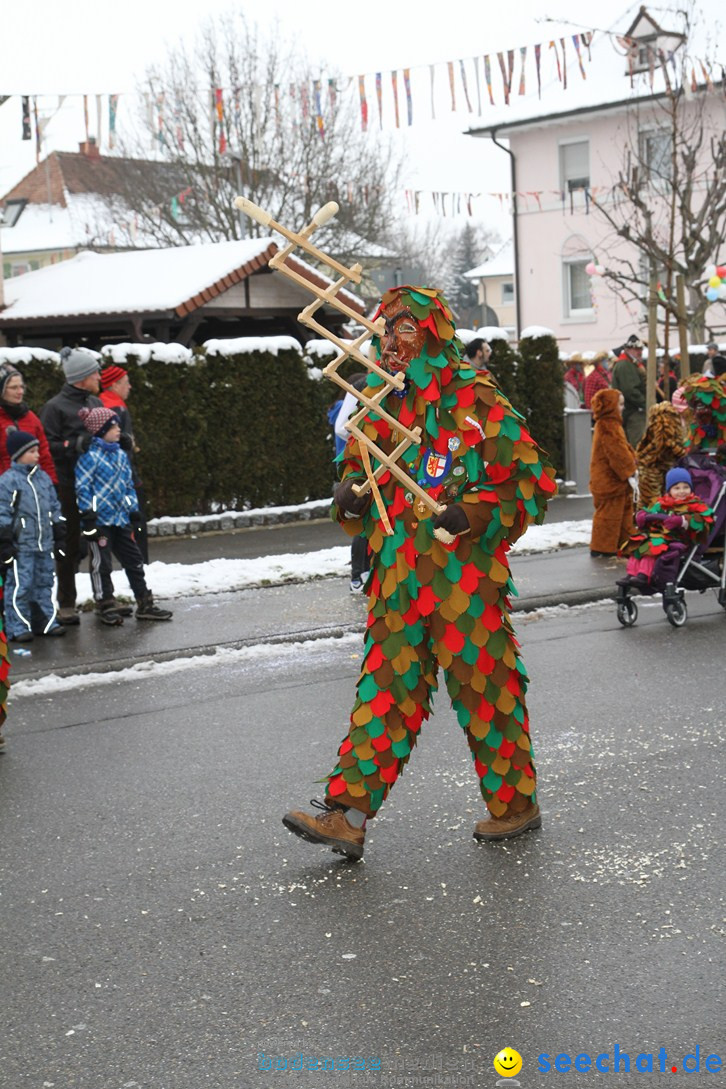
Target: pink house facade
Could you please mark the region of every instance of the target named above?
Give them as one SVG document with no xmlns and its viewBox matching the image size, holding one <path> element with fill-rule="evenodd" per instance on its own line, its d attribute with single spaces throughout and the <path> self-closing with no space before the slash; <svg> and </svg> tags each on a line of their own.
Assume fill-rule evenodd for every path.
<svg viewBox="0 0 726 1089">
<path fill-rule="evenodd" d="M 622 99 L 526 118 L 470 131 L 470 135 L 502 141 L 502 154 L 509 152 L 511 160 L 515 291 L 517 331 L 532 325 L 552 328 L 563 353 L 613 349 L 632 333 L 647 336 L 647 315 L 644 300 L 622 301 L 605 279 L 585 271 L 591 263 L 607 268 L 628 259 L 638 268 L 641 259 L 634 247 L 618 236 L 593 205 L 593 198 L 607 206 L 614 201 L 615 188 L 629 148 L 637 148 L 639 156 L 657 167 L 666 162 L 671 146 L 667 115 L 663 107 L 667 97 L 662 93 L 625 97 L 630 87 L 621 60 L 616 84 L 609 88 L 611 98 L 620 89 Z M 684 108 L 703 111 L 705 138 L 702 155 L 710 155 L 709 133 L 721 139 L 726 125 L 726 99 L 721 90 L 696 94 Z M 706 324 L 715 330 L 726 328 L 726 307 L 718 302 L 707 312 Z M 662 202 L 670 191 L 661 182 L 652 184 L 652 202 Z M 677 348 L 677 330 L 671 332 L 671 348 Z"/>
</svg>

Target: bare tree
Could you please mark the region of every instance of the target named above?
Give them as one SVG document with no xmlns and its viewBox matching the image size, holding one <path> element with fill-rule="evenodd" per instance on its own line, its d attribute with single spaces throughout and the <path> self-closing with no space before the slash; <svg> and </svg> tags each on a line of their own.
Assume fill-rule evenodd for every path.
<svg viewBox="0 0 726 1089">
<path fill-rule="evenodd" d="M 631 114 L 622 163 L 614 181 L 614 189 L 606 196 L 592 196 L 596 212 L 612 229 L 612 253 L 608 252 L 608 238 L 603 247 L 606 280 L 626 303 L 645 300 L 652 276 L 659 284 L 658 296 L 667 344 L 669 327 L 678 321 L 676 277 L 682 275 L 686 289 L 686 317 L 692 338 L 705 339 L 706 311 L 711 305 L 704 293 L 706 267 L 717 262 L 726 238 L 726 140 L 723 123 L 724 83 L 691 87 L 691 76 L 684 66 L 680 85 L 639 105 Z M 622 239 L 630 245 L 630 256 L 623 256 Z M 723 324 L 723 304 L 716 304 L 719 320 Z"/>
<path fill-rule="evenodd" d="M 267 233 L 260 225 L 239 215 L 232 205 L 237 192 L 268 210 L 277 221 L 299 227 L 327 200 L 337 200 L 342 210 L 317 237 L 344 259 L 365 259 L 366 244 L 387 244 L 400 168 L 389 145 L 377 134 L 362 132 L 356 105 L 356 89 L 344 77 L 318 79 L 307 62 L 277 38 L 268 41 L 238 12 L 209 22 L 192 52 L 179 46 L 171 50 L 162 64 L 147 72 L 137 132 L 123 147 L 126 159 L 125 181 L 115 211 L 124 206 L 132 215 L 135 235 L 144 234 L 161 245 L 188 244 L 200 240 L 217 241 Z"/>
</svg>

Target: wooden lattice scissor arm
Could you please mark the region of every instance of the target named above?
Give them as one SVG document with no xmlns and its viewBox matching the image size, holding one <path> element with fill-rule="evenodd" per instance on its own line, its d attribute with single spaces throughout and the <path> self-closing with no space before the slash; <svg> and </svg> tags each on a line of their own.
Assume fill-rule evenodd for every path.
<svg viewBox="0 0 726 1089">
<path fill-rule="evenodd" d="M 263 226 L 272 229 L 284 237 L 288 242 L 269 262 L 270 266 L 316 298 L 298 315 L 299 321 L 338 348 L 339 354 L 323 370 L 323 375 L 362 402 L 364 406 L 344 425 L 360 443 L 367 479 L 354 489 L 360 494 L 372 488 L 382 522 L 390 534 L 391 528 L 376 482 L 387 469 L 437 515 L 444 509 L 413 480 L 397 460 L 409 447 L 421 444 L 421 428 L 408 429 L 384 408 L 385 397 L 391 392 L 404 390 L 405 378 L 402 373 L 390 374 L 361 351 L 362 344 L 371 336 L 381 336 L 385 328 L 384 320 L 380 318 L 373 322 L 358 313 L 338 295 L 349 283 L 360 284 L 362 268 L 360 263 L 347 267 L 311 242 L 311 235 L 337 214 L 339 207 L 336 202 L 328 202 L 314 214 L 310 223 L 299 232 L 292 231 L 275 221 L 270 214 L 244 197 L 238 195 L 234 205 Z M 368 411 L 373 411 L 402 437 L 392 454 L 386 454 L 358 428 Z M 321 324 L 314 316 L 323 305 L 329 305 L 347 318 L 363 325 L 365 332 L 353 341 L 344 341 Z M 338 274 L 338 279 L 326 287 L 319 286 L 290 265 L 289 261 L 297 248 Z M 378 376 L 384 384 L 371 397 L 361 392 L 339 373 L 339 367 L 349 359 L 353 359 L 369 372 Z M 370 457 L 381 463 L 375 471 L 371 470 Z"/>
</svg>

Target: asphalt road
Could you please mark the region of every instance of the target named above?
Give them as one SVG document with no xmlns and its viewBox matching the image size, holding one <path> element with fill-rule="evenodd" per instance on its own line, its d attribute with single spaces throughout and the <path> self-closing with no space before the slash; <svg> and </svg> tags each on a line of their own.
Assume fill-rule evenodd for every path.
<svg viewBox="0 0 726 1089">
<path fill-rule="evenodd" d="M 443 696 L 405 775 L 369 831 L 365 861 L 355 866 L 289 835 L 279 822 L 283 812 L 320 792 L 314 782 L 330 765 L 349 710 L 361 646 L 358 634 L 311 645 L 232 650 L 222 667 L 212 659 L 166 663 L 146 680 L 109 675 L 106 683 L 14 699 L 8 752 L 0 759 L 2 934 L 0 1083 L 4 1089 L 268 1089 L 272 1086 L 487 1086 L 497 1084 L 491 1058 L 506 1044 L 522 1053 L 521 1086 L 563 1085 L 561 1074 L 537 1072 L 537 1055 L 612 1053 L 616 1044 L 631 1056 L 666 1048 L 669 1064 L 694 1051 L 726 1057 L 723 1011 L 724 865 L 723 746 L 726 732 L 723 669 L 714 665 L 723 642 L 723 613 L 708 596 L 694 600 L 686 629 L 671 630 L 658 606 L 644 606 L 637 628 L 621 630 L 609 605 L 517 620 L 532 683 L 529 700 L 539 761 L 544 829 L 506 845 L 476 845 L 470 834 L 481 807 L 464 741 Z M 266 1062 L 291 1061 L 301 1052 L 307 1057 L 361 1057 L 382 1070 L 367 1075 L 259 1072 Z M 670 1074 L 651 1074 L 645 1085 L 671 1085 Z M 615 1084 L 639 1085 L 636 1074 Z"/>
</svg>

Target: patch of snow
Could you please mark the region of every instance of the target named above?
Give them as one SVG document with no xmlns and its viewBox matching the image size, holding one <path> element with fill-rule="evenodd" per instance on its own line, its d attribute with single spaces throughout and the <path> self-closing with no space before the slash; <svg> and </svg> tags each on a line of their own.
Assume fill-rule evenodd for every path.
<svg viewBox="0 0 726 1089">
<path fill-rule="evenodd" d="M 520 337 L 520 341 L 528 338 L 530 339 L 534 339 L 545 336 L 554 336 L 553 330 L 544 326 L 533 325 L 523 329 Z"/>
<path fill-rule="evenodd" d="M 47 361 L 55 363 L 60 363 L 60 353 L 36 347 L 0 347 L 0 364 L 9 364 L 13 366 L 34 361 Z"/>
<path fill-rule="evenodd" d="M 302 346 L 298 340 L 289 336 L 272 336 L 268 337 L 245 337 L 225 339 L 211 339 L 204 342 L 203 346 L 208 355 L 229 356 L 246 353 L 261 352 L 268 352 L 275 355 L 280 351 L 295 351 L 302 354 Z"/>
<path fill-rule="evenodd" d="M 284 554 L 244 559 L 217 559 L 195 564 L 152 562 L 146 569 L 147 582 L 156 597 L 168 599 L 238 591 L 255 586 L 281 584 L 294 581 L 307 581 L 325 577 L 348 576 L 350 567 L 350 546 L 344 545 L 308 553 Z M 511 553 L 528 554 L 586 545 L 590 542 L 591 520 L 581 520 L 532 527 L 512 548 Z M 89 596 L 89 576 L 84 572 L 75 576 L 79 601 Z M 122 581 L 126 576 L 120 571 L 118 578 Z"/>
<path fill-rule="evenodd" d="M 101 350 L 101 358 L 104 364 L 110 363 L 123 364 L 132 356 L 141 364 L 145 364 L 153 360 L 170 364 L 187 363 L 193 361 L 193 352 L 188 348 L 174 342 L 166 343 L 162 342 L 150 343 L 123 343 L 103 346 Z"/>
<path fill-rule="evenodd" d="M 212 654 L 183 657 L 164 662 L 144 661 L 123 669 L 61 677 L 51 673 L 41 678 L 30 680 L 18 680 L 13 685 L 13 699 L 40 695 L 59 694 L 65 691 L 74 691 L 81 687 L 122 684 L 143 679 L 156 679 L 194 668 L 217 668 L 265 658 L 293 658 L 310 649 L 336 648 L 347 645 L 360 647 L 360 632 L 341 636 L 281 644 L 260 644 L 242 648 L 217 648 Z"/>
</svg>

